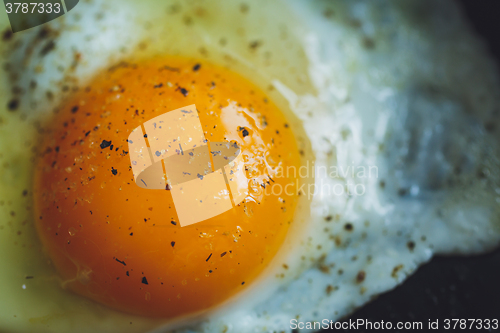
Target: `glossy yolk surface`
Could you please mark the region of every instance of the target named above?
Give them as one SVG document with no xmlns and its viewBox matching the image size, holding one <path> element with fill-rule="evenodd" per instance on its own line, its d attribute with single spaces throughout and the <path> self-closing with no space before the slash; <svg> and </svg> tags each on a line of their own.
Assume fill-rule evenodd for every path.
<svg viewBox="0 0 500 333">
<path fill-rule="evenodd" d="M 289 184 L 295 184 L 296 178 L 277 175 L 278 167 L 299 167 L 300 159 L 293 134 L 283 115 L 257 87 L 233 72 L 207 63 L 181 58 L 163 58 L 133 63 L 120 63 L 96 78 L 61 107 L 42 143 L 35 176 L 35 200 L 37 228 L 44 246 L 63 279 L 63 286 L 113 308 L 137 315 L 172 318 L 211 308 L 248 287 L 269 263 L 280 247 L 292 221 L 297 199 L 297 195 L 275 195 L 269 189 L 273 185 L 283 188 Z M 179 225 L 170 190 L 145 190 L 135 185 L 128 152 L 127 138 L 132 130 L 151 118 L 191 104 L 196 104 L 207 141 L 236 141 L 242 150 L 250 194 L 237 207 L 203 222 L 184 227 Z"/>
</svg>

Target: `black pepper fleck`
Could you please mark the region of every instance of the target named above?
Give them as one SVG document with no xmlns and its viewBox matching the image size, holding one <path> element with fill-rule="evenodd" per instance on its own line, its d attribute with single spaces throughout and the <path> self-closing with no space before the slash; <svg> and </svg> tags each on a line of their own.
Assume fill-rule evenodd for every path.
<svg viewBox="0 0 500 333">
<path fill-rule="evenodd" d="M 146 277 L 143 277 L 142 279 L 142 283 L 148 285 L 148 281 L 147 281 Z"/>
<path fill-rule="evenodd" d="M 117 169 L 114 169 L 113 166 L 111 171 L 113 175 L 117 175 Z"/>
<path fill-rule="evenodd" d="M 13 32 L 9 29 L 8 28 L 3 32 L 2 39 L 4 41 L 9 41 L 13 36 Z"/>
<path fill-rule="evenodd" d="M 101 144 L 100 143 L 100 148 L 103 149 L 104 149 L 110 146 L 112 142 L 111 140 L 109 141 L 103 140 Z"/>
<path fill-rule="evenodd" d="M 55 49 L 55 42 L 52 40 L 51 40 L 47 42 L 40 52 L 40 55 L 43 56 L 47 55 L 49 53 L 53 50 Z"/>
<path fill-rule="evenodd" d="M 200 69 L 201 65 L 202 64 L 197 63 L 199 64 L 197 64 L 193 67 L 193 71 L 198 71 Z"/>
<path fill-rule="evenodd" d="M 51 32 L 50 28 L 46 27 L 44 27 L 39 31 L 38 36 L 39 39 L 44 39 L 48 37 Z"/>
<path fill-rule="evenodd" d="M 252 41 L 249 45 L 250 48 L 254 50 L 258 48 L 262 43 L 263 42 L 257 41 Z"/>
<path fill-rule="evenodd" d="M 356 281 L 357 283 L 361 283 L 365 280 L 366 274 L 364 271 L 359 271 L 356 277 Z"/>
<path fill-rule="evenodd" d="M 123 261 L 121 261 L 117 258 L 114 259 L 119 263 L 124 265 L 125 267 L 126 265 L 127 264 Z"/>
<path fill-rule="evenodd" d="M 188 95 L 188 90 L 184 89 L 186 88 L 179 87 L 175 90 L 179 90 L 185 97 Z"/>
<path fill-rule="evenodd" d="M 9 101 L 7 105 L 9 110 L 10 111 L 14 111 L 18 109 L 19 105 L 19 100 L 17 99 L 13 99 Z"/>
<path fill-rule="evenodd" d="M 244 137 L 248 136 L 249 134 L 248 130 L 246 128 L 242 127 L 243 128 L 240 128 L 243 138 Z"/>
<path fill-rule="evenodd" d="M 398 195 L 401 196 L 405 196 L 407 193 L 407 189 L 401 188 L 398 190 Z"/>
</svg>

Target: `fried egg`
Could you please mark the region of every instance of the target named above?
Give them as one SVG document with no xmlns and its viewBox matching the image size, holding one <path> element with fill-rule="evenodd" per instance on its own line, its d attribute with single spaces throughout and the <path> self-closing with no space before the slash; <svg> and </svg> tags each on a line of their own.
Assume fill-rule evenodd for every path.
<svg viewBox="0 0 500 333">
<path fill-rule="evenodd" d="M 497 75 L 482 43 L 469 30 L 458 8 L 450 1 L 254 1 L 250 2 L 216 1 L 82 1 L 69 13 L 49 23 L 14 35 L 9 33 L 7 17 L 1 17 L 3 70 L 0 91 L 4 104 L 0 109 L 0 330 L 20 332 L 172 332 L 291 332 L 291 320 L 305 322 L 340 319 L 386 290 L 391 290 L 435 254 L 476 254 L 495 248 L 500 241 L 500 204 Z M 196 103 L 206 140 L 237 142 L 243 153 L 250 194 L 234 209 L 199 223 L 181 228 L 169 191 L 141 189 L 134 184 L 126 140 L 133 129 L 159 114 Z"/>
</svg>

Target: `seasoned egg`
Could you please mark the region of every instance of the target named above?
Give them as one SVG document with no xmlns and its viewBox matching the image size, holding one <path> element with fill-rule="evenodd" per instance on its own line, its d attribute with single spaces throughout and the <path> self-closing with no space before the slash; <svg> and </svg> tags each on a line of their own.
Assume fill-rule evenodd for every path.
<svg viewBox="0 0 500 333">
<path fill-rule="evenodd" d="M 95 79 L 62 106 L 41 147 L 42 156 L 36 167 L 34 191 L 36 223 L 44 246 L 64 279 L 63 284 L 81 294 L 116 309 L 142 316 L 173 318 L 206 310 L 226 300 L 249 286 L 270 262 L 282 244 L 294 215 L 298 194 L 290 191 L 287 195 L 264 191 L 270 184 L 284 187 L 297 181 L 296 177 L 277 177 L 276 166 L 300 168 L 300 155 L 292 131 L 286 119 L 264 93 L 244 79 L 225 69 L 203 62 L 171 57 L 162 57 L 153 60 L 119 64 Z M 129 156 L 128 138 L 133 129 L 154 116 L 196 103 L 206 140 L 236 142 L 240 147 L 251 192 L 242 203 L 229 211 L 191 226 L 181 227 L 170 190 L 155 191 L 139 188 L 133 178 Z"/>
<path fill-rule="evenodd" d="M 9 33 L 7 16 L 0 17 L 2 70 L 0 81 L 0 214 L 0 330 L 20 332 L 207 332 L 291 332 L 302 323 L 342 318 L 381 293 L 395 287 L 435 254 L 477 254 L 498 246 L 500 238 L 500 200 L 498 128 L 498 78 L 492 62 L 452 1 L 246 1 L 82 1 L 70 12 L 48 24 L 15 34 Z M 182 227 L 170 190 L 146 190 L 135 183 L 127 140 L 132 131 L 154 117 L 194 104 L 207 142 L 233 142 L 241 148 L 249 194 L 236 207 L 199 223 Z"/>
</svg>

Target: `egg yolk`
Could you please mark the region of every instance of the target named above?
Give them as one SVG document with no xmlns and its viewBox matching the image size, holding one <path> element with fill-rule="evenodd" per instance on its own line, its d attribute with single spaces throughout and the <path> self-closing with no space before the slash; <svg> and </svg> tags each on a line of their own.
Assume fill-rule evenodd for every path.
<svg viewBox="0 0 500 333">
<path fill-rule="evenodd" d="M 291 185 L 286 193 L 267 190 L 275 185 L 282 189 L 297 182 L 294 174 L 278 174 L 279 168 L 300 167 L 300 157 L 294 136 L 283 114 L 256 86 L 232 71 L 212 64 L 179 57 L 164 57 L 134 62 L 123 62 L 106 70 L 62 105 L 43 136 L 34 181 L 36 226 L 44 247 L 62 278 L 62 285 L 77 293 L 118 310 L 141 316 L 172 318 L 199 312 L 220 304 L 251 285 L 276 254 L 283 242 L 292 221 L 298 198 Z M 244 201 L 228 211 L 204 221 L 184 227 L 180 226 L 170 190 L 153 190 L 141 188 L 135 183 L 128 151 L 127 139 L 132 130 L 158 115 L 192 104 L 196 105 L 206 140 L 217 142 L 237 142 L 243 156 L 249 192 Z"/>
</svg>

